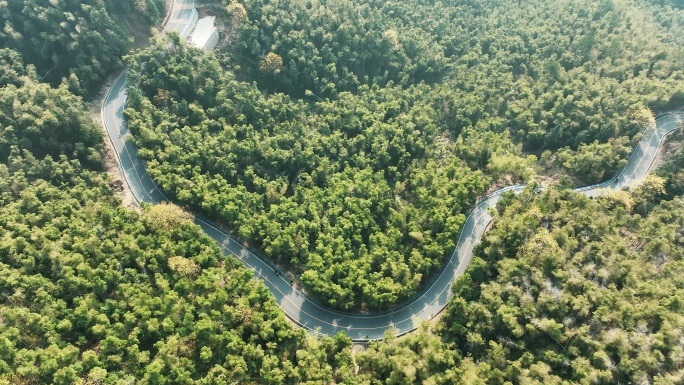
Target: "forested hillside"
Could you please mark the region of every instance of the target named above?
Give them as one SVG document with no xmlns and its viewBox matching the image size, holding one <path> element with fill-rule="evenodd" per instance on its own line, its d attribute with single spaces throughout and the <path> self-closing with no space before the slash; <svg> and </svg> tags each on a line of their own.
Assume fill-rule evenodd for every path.
<svg viewBox="0 0 684 385">
<path fill-rule="evenodd" d="M 223 257 L 214 241 L 192 223 L 192 217 L 173 205 L 161 204 L 138 212 L 123 208 L 111 189 L 102 165 L 101 130 L 93 124 L 83 101 L 62 86 L 55 89 L 34 79 L 18 60 L 0 68 L 4 85 L 0 90 L 0 280 L 0 384 L 154 384 L 297 383 L 318 383 L 343 382 L 353 374 L 350 339 L 344 335 L 317 339 L 290 325 L 266 288 L 235 259 Z"/>
<path fill-rule="evenodd" d="M 661 195 L 663 180 L 654 179 L 633 193 L 617 192 L 594 201 L 566 190 L 551 190 L 540 195 L 533 189 L 508 199 L 493 229 L 486 235 L 467 274 L 453 285 L 460 298 L 451 303 L 434 336 L 426 327 L 413 335 L 371 344 L 368 351 L 352 357 L 349 340 L 343 336 L 317 340 L 292 329 L 263 286 L 233 260 L 219 256 L 216 245 L 189 222 L 188 215 L 166 204 L 145 209 L 141 214 L 120 207 L 102 176 L 81 167 L 77 160 L 37 160 L 26 150 L 0 166 L 1 229 L 0 252 L 1 325 L 0 374 L 1 383 L 124 383 L 136 379 L 148 383 L 310 383 L 410 384 L 419 383 L 551 383 L 612 383 L 639 380 L 675 384 L 682 380 L 681 313 L 683 244 L 679 241 L 684 222 L 684 202 L 680 198 L 655 204 Z"/>
<path fill-rule="evenodd" d="M 296 273 L 307 290 L 329 306 L 359 310 L 386 309 L 415 295 L 436 273 L 451 250 L 469 207 L 493 187 L 531 180 L 537 174 L 568 175 L 570 185 L 597 183 L 612 176 L 623 166 L 642 130 L 653 122 L 653 112 L 684 103 L 684 50 L 675 38 L 677 23 L 657 23 L 657 16 L 669 9 L 674 22 L 682 12 L 668 7 L 632 2 L 573 0 L 562 6 L 548 1 L 465 1 L 442 3 L 416 1 L 326 2 L 291 0 L 278 1 L 227 1 L 223 21 L 228 31 L 223 53 L 204 55 L 173 39 L 130 57 L 133 82 L 126 116 L 152 176 L 173 198 L 228 225 L 242 239 Z"/>
<path fill-rule="evenodd" d="M 102 169 L 102 141 L 103 137 L 101 129 L 95 125 L 85 111 L 81 99 L 70 92 L 64 84 L 54 89 L 47 84 L 38 82 L 33 78 L 26 76 L 22 78 L 15 78 L 18 85 L 10 84 L 0 88 L 0 162 L 7 162 L 12 152 L 24 148 L 30 148 L 33 154 L 41 159 L 47 155 L 57 159 L 61 153 L 78 160 L 95 169 Z"/>
<path fill-rule="evenodd" d="M 635 383 L 679 384 L 684 380 L 684 347 L 682 343 L 684 284 L 684 244 L 681 240 L 684 227 L 684 201 L 681 197 L 656 203 L 661 195 L 663 179 L 654 178 L 631 193 L 617 191 L 595 201 L 567 190 L 553 189 L 540 193 L 531 187 L 518 198 L 510 197 L 491 231 L 485 235 L 467 272 L 452 286 L 457 297 L 451 302 L 437 327 L 438 338 L 424 331 L 399 339 L 391 339 L 373 346 L 358 359 L 362 373 L 374 377 L 377 384 L 454 383 L 483 384 L 602 384 Z"/>
<path fill-rule="evenodd" d="M 124 16 L 131 19 L 139 18 L 150 26 L 157 22 L 164 14 L 165 0 L 64 0 L 60 1 L 38 0 L 27 1 L 21 0 L 5 0 L 0 5 L 0 46 L 20 53 L 25 64 L 34 64 L 38 79 L 56 85 L 66 80 L 73 92 L 83 95 L 92 95 L 101 85 L 106 77 L 122 65 L 121 58 L 129 49 L 132 38 L 126 34 L 125 29 L 120 23 Z"/>
<path fill-rule="evenodd" d="M 232 74 L 222 72 L 214 58 L 200 56 L 181 43 L 170 54 L 164 42 L 136 56 L 131 72 L 139 77 L 138 88 L 130 91 L 127 113 L 130 129 L 137 135 L 142 148 L 140 155 L 147 158 L 151 175 L 173 197 L 229 224 L 240 237 L 263 248 L 266 254 L 302 272 L 302 283 L 330 305 L 348 309 L 360 304 L 373 308 L 386 307 L 413 296 L 425 277 L 439 269 L 445 254 L 453 248 L 467 208 L 474 204 L 478 195 L 483 195 L 488 178 L 478 172 L 470 172 L 450 150 L 447 137 L 443 149 L 433 149 L 439 131 L 431 117 L 434 111 L 419 88 L 411 89 L 367 87 L 359 95 L 345 94 L 338 99 L 311 106 L 279 94 L 264 96 L 252 85 L 237 81 Z M 153 74 L 175 73 L 166 80 Z M 428 150 L 442 153 L 427 157 Z M 144 96 L 153 92 L 152 101 Z"/>
<path fill-rule="evenodd" d="M 91 86 L 75 81 L 108 54 L 122 55 L 128 34 L 113 29 L 102 12 L 114 15 L 146 11 L 150 22 L 161 16 L 161 5 L 152 1 L 85 3 L 0 1 L 3 47 L 0 51 L 0 384 L 457 384 L 684 383 L 684 198 L 683 151 L 675 150 L 641 186 L 591 199 L 570 191 L 568 185 L 604 179 L 621 165 L 642 126 L 652 120 L 652 111 L 680 105 L 682 98 L 681 5 L 678 1 L 593 2 L 573 0 L 561 7 L 535 0 L 431 3 L 425 1 L 348 3 L 248 2 L 228 4 L 225 17 L 247 42 L 237 54 L 203 55 L 172 39 L 130 57 L 137 83 L 130 89 L 127 116 L 153 176 L 178 199 L 234 227 L 237 233 L 301 274 L 301 281 L 327 303 L 340 307 L 385 307 L 412 295 L 440 265 L 473 202 L 491 186 L 533 179 L 536 174 L 550 172 L 570 177 L 542 191 L 535 182 L 519 196 L 505 196 L 467 271 L 452 287 L 456 296 L 438 321 L 404 337 L 369 343 L 364 351 L 354 352 L 349 337 L 308 334 L 288 322 L 268 291 L 237 260 L 221 255 L 218 246 L 192 223 L 192 215 L 170 204 L 143 207 L 139 212 L 122 207 L 103 171 L 102 136 L 79 93 L 89 95 L 112 68 L 101 68 Z M 61 20 L 98 15 L 102 23 L 77 23 L 79 36 L 114 33 L 123 39 L 86 47 L 67 42 L 78 37 Z M 50 40 L 30 28 L 39 21 L 41 30 L 62 31 L 70 38 Z M 586 58 L 574 44 L 594 31 Z M 319 80 L 334 74 L 341 83 L 326 89 Z M 6 36 L 21 29 L 27 35 L 9 44 Z M 381 58 L 358 48 L 390 49 Z M 610 43 L 618 50 L 610 60 L 602 56 Z M 61 75 L 44 77 L 45 72 L 64 64 Z M 684 136 L 684 127 L 672 137 L 675 149 Z M 307 48 L 293 55 L 286 44 Z M 354 22 L 332 29 L 339 20 Z M 544 55 L 558 49 L 554 60 Z"/>
<path fill-rule="evenodd" d="M 289 324 L 268 291 L 236 260 L 223 258 L 214 241 L 203 234 L 180 209 L 164 204 L 147 208 L 140 214 L 121 207 L 102 175 L 82 168 L 78 162 L 67 158 L 38 160 L 27 152 L 0 165 L 0 304 L 0 384 L 130 383 L 134 381 L 151 384 L 221 384 L 231 381 L 278 384 L 297 382 L 304 377 L 318 383 L 348 377 L 350 370 L 333 372 L 332 367 L 344 367 L 350 363 L 350 340 L 344 336 L 317 341 Z"/>
<path fill-rule="evenodd" d="M 419 1 L 324 2 L 288 0 L 275 3 L 258 0 L 232 3 L 226 8 L 231 16 L 244 7 L 246 17 L 234 23 L 241 34 L 235 44 L 241 53 L 233 55 L 242 68 L 257 69 L 250 62 L 270 63 L 271 53 L 281 57 L 283 67 L 271 72 L 269 66 L 259 65 L 259 73 L 245 75 L 260 81 L 262 88 L 298 96 L 307 89 L 313 97 L 334 97 L 339 91 L 356 90 L 360 84 L 384 85 L 390 80 L 404 87 L 422 81 L 445 84 L 435 96 L 441 103 L 444 122 L 455 135 L 468 128 L 497 132 L 507 131 L 528 149 L 538 151 L 568 146 L 572 148 L 597 140 L 605 143 L 610 137 L 632 136 L 639 128 L 627 119 L 630 110 L 644 105 L 658 110 L 672 99 L 680 101 L 684 95 L 681 83 L 681 51 L 667 37 L 667 32 L 657 27 L 655 18 L 635 4 L 579 0 L 565 1 L 563 6 L 538 0 L 524 1 L 462 1 L 444 4 Z M 367 41 L 394 47 L 408 61 L 401 61 L 390 54 L 378 59 L 373 56 L 377 51 Z M 438 75 L 427 79 L 414 61 L 437 60 L 428 67 Z M 394 70 L 385 70 L 390 79 L 372 74 L 386 63 Z M 296 84 L 303 89 L 280 87 L 279 82 Z"/>
</svg>

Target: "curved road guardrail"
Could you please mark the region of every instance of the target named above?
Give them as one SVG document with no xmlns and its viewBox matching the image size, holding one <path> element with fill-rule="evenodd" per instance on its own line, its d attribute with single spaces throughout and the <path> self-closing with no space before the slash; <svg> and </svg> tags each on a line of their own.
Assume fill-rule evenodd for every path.
<svg viewBox="0 0 684 385">
<path fill-rule="evenodd" d="M 520 193 L 526 186 L 519 185 L 503 188 L 481 199 L 469 213 L 459 236 L 457 246 L 441 271 L 427 288 L 403 306 L 388 312 L 373 314 L 353 314 L 341 312 L 322 306 L 291 286 L 289 280 L 264 258 L 244 247 L 240 241 L 207 220 L 197 216 L 196 222 L 207 234 L 217 242 L 224 254 L 233 256 L 244 262 L 267 287 L 287 316 L 301 326 L 315 333 L 332 335 L 342 331 L 357 341 L 382 339 L 386 330 L 393 330 L 398 336 L 412 331 L 423 321 L 431 319 L 443 309 L 452 297 L 450 289 L 454 280 L 464 273 L 471 260 L 474 246 L 478 243 L 491 219 L 489 208 L 493 208 L 505 192 Z M 114 82 L 106 94 L 101 107 L 102 122 L 115 151 L 120 169 L 136 201 L 154 204 L 168 200 L 146 171 L 144 162 L 138 158 L 136 149 L 130 140 L 123 116 L 126 98 L 126 70 Z M 675 130 L 679 122 L 684 122 L 684 111 L 675 111 L 658 115 L 655 125 L 647 128 L 623 170 L 612 180 L 575 190 L 588 196 L 595 196 L 602 189 L 618 189 L 642 180 L 647 174 L 666 135 Z M 183 31 L 186 25 L 182 20 L 189 20 L 193 10 L 188 11 L 188 5 L 194 6 L 194 0 L 175 0 L 171 15 L 166 25 L 168 29 Z"/>
</svg>

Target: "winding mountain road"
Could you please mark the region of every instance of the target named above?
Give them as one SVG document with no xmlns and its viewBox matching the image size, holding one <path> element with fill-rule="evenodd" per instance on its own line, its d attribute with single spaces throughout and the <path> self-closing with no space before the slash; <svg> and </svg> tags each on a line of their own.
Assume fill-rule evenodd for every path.
<svg viewBox="0 0 684 385">
<path fill-rule="evenodd" d="M 287 316 L 303 327 L 313 332 L 331 335 L 343 331 L 356 341 L 382 339 L 386 330 L 393 330 L 397 336 L 412 331 L 423 321 L 431 319 L 445 307 L 452 296 L 450 288 L 455 279 L 464 273 L 471 260 L 473 248 L 480 240 L 491 218 L 488 209 L 494 206 L 506 191 L 520 192 L 525 186 L 512 186 L 497 191 L 481 200 L 470 213 L 461 231 L 457 245 L 443 269 L 426 290 L 403 306 L 390 312 L 364 315 L 339 312 L 322 306 L 291 286 L 289 281 L 266 260 L 243 246 L 238 240 L 202 218 L 196 218 L 197 224 L 218 243 L 224 253 L 238 258 L 253 270 L 257 278 L 263 281 Z M 101 107 L 102 122 L 114 148 L 120 168 L 133 195 L 138 202 L 157 203 L 168 200 L 146 171 L 144 163 L 138 158 L 136 149 L 130 140 L 123 116 L 126 98 L 126 70 L 114 82 L 107 93 Z M 625 167 L 615 178 L 597 185 L 576 189 L 587 196 L 594 196 L 602 189 L 619 189 L 641 181 L 647 174 L 656 156 L 664 137 L 675 129 L 679 123 L 684 121 L 684 111 L 676 111 L 658 116 L 655 125 L 647 129 Z M 187 27 L 194 4 L 194 0 L 175 0 L 165 29 L 181 32 Z"/>
</svg>

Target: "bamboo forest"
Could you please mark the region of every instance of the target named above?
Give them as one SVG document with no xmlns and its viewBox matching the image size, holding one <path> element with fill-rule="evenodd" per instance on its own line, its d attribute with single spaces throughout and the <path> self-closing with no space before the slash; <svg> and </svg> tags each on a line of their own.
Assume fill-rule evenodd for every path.
<svg viewBox="0 0 684 385">
<path fill-rule="evenodd" d="M 0 0 L 0 385 L 65 384 L 427 384 L 683 384 L 684 377 L 684 0 Z"/>
</svg>

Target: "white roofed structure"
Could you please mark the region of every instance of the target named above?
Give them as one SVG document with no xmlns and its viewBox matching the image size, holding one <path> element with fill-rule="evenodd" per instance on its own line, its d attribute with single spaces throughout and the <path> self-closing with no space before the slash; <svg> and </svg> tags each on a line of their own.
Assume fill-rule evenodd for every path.
<svg viewBox="0 0 684 385">
<path fill-rule="evenodd" d="M 218 31 L 214 24 L 215 18 L 214 16 L 208 16 L 202 18 L 197 21 L 193 31 L 190 34 L 188 40 L 190 44 L 205 51 L 210 51 L 218 44 Z"/>
</svg>

